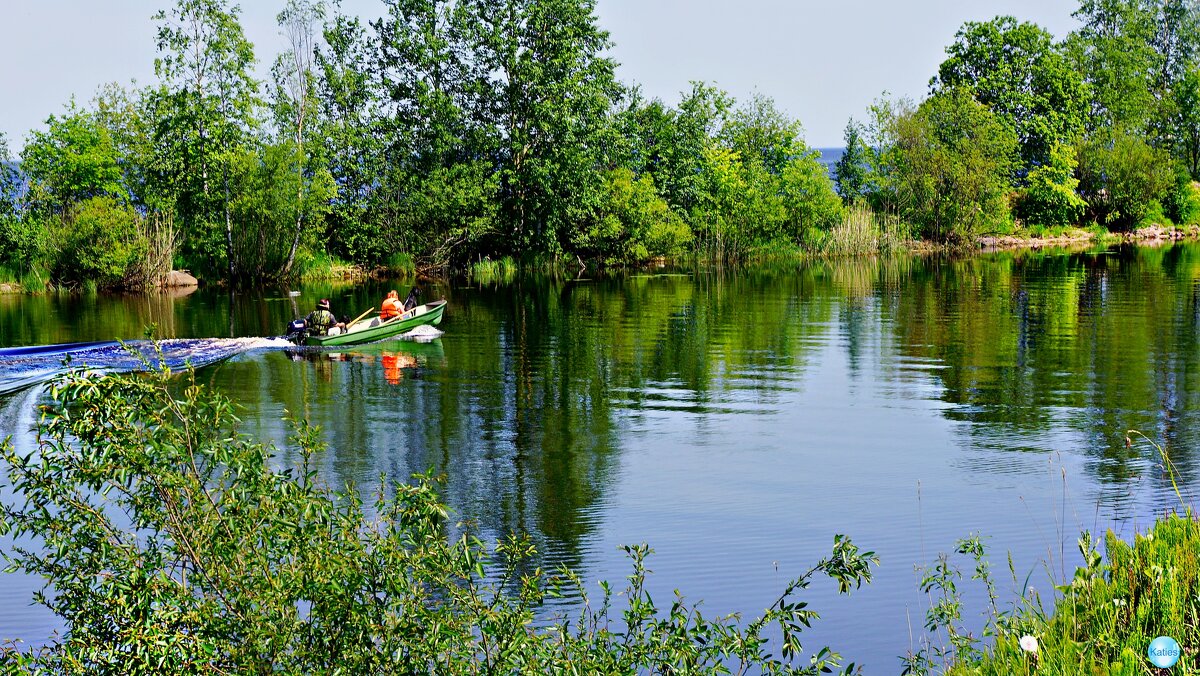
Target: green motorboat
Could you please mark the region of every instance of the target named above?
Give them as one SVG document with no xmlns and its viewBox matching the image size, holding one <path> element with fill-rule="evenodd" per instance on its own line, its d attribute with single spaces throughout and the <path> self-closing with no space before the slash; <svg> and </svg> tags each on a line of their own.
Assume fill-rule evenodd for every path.
<svg viewBox="0 0 1200 676">
<path fill-rule="evenodd" d="M 377 317 L 361 319 L 348 326 L 345 331 L 332 335 L 309 335 L 303 326 L 303 319 L 293 322 L 286 337 L 296 344 L 317 347 L 330 347 L 358 345 L 380 341 L 400 335 L 422 325 L 438 325 L 442 320 L 447 301 L 440 300 L 414 307 L 393 319 L 382 321 Z"/>
</svg>

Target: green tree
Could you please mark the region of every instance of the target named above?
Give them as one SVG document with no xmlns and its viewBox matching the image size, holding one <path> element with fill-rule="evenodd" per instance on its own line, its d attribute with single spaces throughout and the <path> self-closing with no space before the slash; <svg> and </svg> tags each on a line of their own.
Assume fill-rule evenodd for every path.
<svg viewBox="0 0 1200 676">
<path fill-rule="evenodd" d="M 1033 169 L 1027 177 L 1027 186 L 1021 191 L 1016 208 L 1017 215 L 1028 224 L 1053 226 L 1077 224 L 1087 204 L 1076 192 L 1079 181 L 1074 175 L 1077 165 L 1074 146 L 1061 144 L 1052 148 L 1047 162 Z"/>
<path fill-rule="evenodd" d="M 306 228 L 296 240 L 295 224 L 298 210 L 301 222 L 320 222 L 328 211 L 335 193 L 332 176 L 323 166 L 311 171 L 302 171 L 304 159 L 290 138 L 281 142 L 254 147 L 244 147 L 229 162 L 232 200 L 230 205 L 231 215 L 239 227 L 233 231 L 233 251 L 239 263 L 239 273 L 247 280 L 286 280 L 292 273 L 289 260 L 296 260 L 294 251 L 320 249 L 316 231 Z M 302 200 L 298 205 L 297 196 Z"/>
<path fill-rule="evenodd" d="M 716 139 L 720 143 L 737 153 L 743 163 L 759 165 L 772 175 L 780 175 L 784 168 L 796 155 L 798 150 L 803 152 L 803 130 L 799 121 L 791 119 L 776 107 L 773 99 L 756 93 L 748 102 L 735 108 L 722 125 Z"/>
<path fill-rule="evenodd" d="M 664 198 L 681 213 L 689 213 L 701 200 L 700 188 L 703 170 L 706 164 L 706 150 L 724 125 L 734 105 L 734 99 L 727 93 L 714 86 L 701 82 L 692 82 L 692 89 L 681 101 L 673 117 L 674 127 L 669 142 L 663 152 L 664 159 L 662 171 L 655 175 L 655 182 Z"/>
<path fill-rule="evenodd" d="M 1139 134 L 1119 128 L 1108 134 L 1096 135 L 1081 146 L 1079 153 L 1079 193 L 1088 203 L 1090 217 L 1099 223 L 1112 228 L 1126 230 L 1135 227 L 1158 206 L 1166 196 L 1174 181 L 1171 161 L 1166 151 L 1154 148 Z"/>
<path fill-rule="evenodd" d="M 844 134 L 845 151 L 834 167 L 834 179 L 839 193 L 845 203 L 850 204 L 864 196 L 869 150 L 864 142 L 862 126 L 852 119 L 847 124 Z"/>
<path fill-rule="evenodd" d="M 582 254 L 598 258 L 609 264 L 639 263 L 658 256 L 673 256 L 683 254 L 692 240 L 691 230 L 670 208 L 657 192 L 649 174 L 637 178 L 631 169 L 621 167 L 613 170 L 607 174 L 601 203 L 587 227 L 576 230 L 573 234 L 571 244 L 574 250 Z"/>
<path fill-rule="evenodd" d="M 800 243 L 811 230 L 828 231 L 841 221 L 845 211 L 842 200 L 834 189 L 826 168 L 819 160 L 819 153 L 799 143 L 793 150 L 791 158 L 784 166 L 779 181 L 779 190 L 787 215 L 786 236 L 793 243 Z"/>
<path fill-rule="evenodd" d="M 1046 31 L 1032 23 L 1020 22 L 1010 16 L 1001 16 L 987 22 L 967 22 L 957 33 L 954 41 L 946 50 L 948 57 L 941 65 L 932 85 L 934 93 L 949 88 L 965 89 L 1015 131 L 1019 142 L 1023 173 L 1049 162 L 1052 149 L 1059 143 L 1070 143 L 1083 128 L 1088 98 L 1082 79 Z"/>
<path fill-rule="evenodd" d="M 608 33 L 599 28 L 594 12 L 595 0 L 468 0 L 462 4 L 473 33 L 471 40 L 476 53 L 475 70 L 483 96 L 481 105 L 492 135 L 491 142 L 501 177 L 504 212 L 514 231 L 512 246 L 522 253 L 556 253 L 567 239 L 576 218 L 584 217 L 596 202 L 601 185 L 602 143 L 608 130 L 607 117 L 621 91 L 614 77 L 615 62 L 604 54 L 611 45 Z"/>
<path fill-rule="evenodd" d="M 256 127 L 259 84 L 251 72 L 254 62 L 253 48 L 244 35 L 238 19 L 239 8 L 228 6 L 226 0 L 178 0 L 175 7 L 154 16 L 158 23 L 156 72 L 163 86 L 156 92 L 157 144 L 172 164 L 166 169 L 177 196 L 177 206 L 189 226 L 187 248 L 197 267 L 209 267 L 223 258 L 225 272 L 231 281 L 238 281 L 240 274 L 234 250 L 231 205 L 231 168 Z M 223 219 L 223 238 L 214 226 Z"/>
<path fill-rule="evenodd" d="M 1165 66 L 1155 48 L 1156 21 L 1154 10 L 1161 0 L 1081 0 L 1079 9 L 1072 15 L 1084 25 L 1068 37 L 1067 50 L 1078 71 L 1084 74 L 1091 90 L 1092 103 L 1087 120 L 1089 131 L 1122 126 L 1131 129 L 1147 129 L 1157 108 L 1156 86 Z"/>
<path fill-rule="evenodd" d="M 54 270 L 56 278 L 70 282 L 94 281 L 100 287 L 121 287 L 131 283 L 146 255 L 146 244 L 139 227 L 139 216 L 130 206 L 109 196 L 100 196 L 85 200 L 72 208 L 68 215 Z"/>
<path fill-rule="evenodd" d="M 105 129 L 111 139 L 121 174 L 122 191 L 136 208 L 152 211 L 173 210 L 169 192 L 162 186 L 161 175 L 165 161 L 156 151 L 154 144 L 154 117 L 148 106 L 148 92 L 141 90 L 130 90 L 116 83 L 109 83 L 100 88 L 93 99 L 91 115 L 98 124 Z"/>
<path fill-rule="evenodd" d="M 962 242 L 979 232 L 1002 226 L 1009 218 L 1006 196 L 1012 170 L 1017 158 L 1016 134 L 994 114 L 964 90 L 944 90 L 924 101 L 916 112 L 898 117 L 895 122 L 896 153 L 893 180 L 901 216 L 918 227 L 925 236 L 938 240 Z"/>
<path fill-rule="evenodd" d="M 109 196 L 128 201 L 128 194 L 122 182 L 121 160 L 111 134 L 92 114 L 79 109 L 72 103 L 64 116 L 49 116 L 46 131 L 34 131 L 22 152 L 21 169 L 30 179 L 30 194 L 28 198 L 35 209 L 63 216 L 76 204 L 93 197 Z"/>
<path fill-rule="evenodd" d="M 1193 66 L 1186 71 L 1174 89 L 1175 109 L 1176 115 L 1175 124 L 1176 156 L 1181 158 L 1192 179 L 1200 179 L 1200 66 Z"/>
<path fill-rule="evenodd" d="M 20 175 L 10 157 L 6 136 L 0 132 L 0 264 L 24 273 L 40 261 L 47 246 L 45 230 L 40 222 L 24 211 L 21 198 L 22 188 Z"/>
<path fill-rule="evenodd" d="M 317 76 L 315 83 L 320 112 L 319 119 L 322 155 L 337 187 L 337 199 L 333 205 L 325 235 L 330 249 L 355 261 L 373 261 L 383 257 L 367 218 L 369 202 L 382 172 L 379 93 L 372 80 L 373 61 L 369 33 L 358 18 L 336 13 L 324 23 L 322 45 L 316 45 L 314 59 Z"/>
<path fill-rule="evenodd" d="M 471 252 L 500 245 L 498 214 L 499 177 L 490 163 L 483 161 L 468 162 L 464 161 L 420 173 L 405 173 L 394 185 L 402 198 L 388 205 L 389 215 L 396 227 L 378 237 L 386 252 L 414 252 L 420 254 L 422 267 L 442 267 L 456 263 L 464 263 Z"/>
<path fill-rule="evenodd" d="M 314 3 L 310 0 L 289 0 L 285 8 L 277 17 L 277 21 L 288 39 L 289 49 L 277 57 L 273 70 L 275 82 L 275 111 L 280 128 L 287 131 L 295 152 L 296 189 L 293 231 L 288 252 L 280 273 L 284 278 L 290 274 L 304 231 L 306 212 L 310 212 L 306 195 L 315 172 L 321 174 L 317 181 L 330 176 L 325 166 L 316 167 L 310 160 L 311 150 L 305 145 L 314 123 L 317 106 L 313 71 L 314 41 L 317 23 L 324 18 L 324 5 L 319 1 Z"/>
<path fill-rule="evenodd" d="M 914 104 L 906 98 L 892 99 L 886 92 L 868 108 L 868 121 L 863 127 L 863 135 L 867 149 L 868 170 L 865 175 L 864 194 L 873 210 L 886 214 L 898 214 L 900 207 L 897 180 L 901 150 L 898 137 L 898 121 L 913 116 L 916 110 Z"/>
</svg>

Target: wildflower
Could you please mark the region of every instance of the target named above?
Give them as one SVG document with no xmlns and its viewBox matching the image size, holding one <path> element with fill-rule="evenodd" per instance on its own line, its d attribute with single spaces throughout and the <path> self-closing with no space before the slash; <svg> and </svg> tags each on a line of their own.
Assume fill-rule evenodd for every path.
<svg viewBox="0 0 1200 676">
<path fill-rule="evenodd" d="M 1113 600 L 1114 605 L 1118 607 L 1123 607 L 1127 605 L 1125 599 L 1121 598 L 1117 598 Z"/>
<path fill-rule="evenodd" d="M 1023 651 L 1036 654 L 1038 650 L 1038 642 L 1035 636 L 1029 635 L 1023 635 L 1019 641 L 1019 646 Z"/>
</svg>

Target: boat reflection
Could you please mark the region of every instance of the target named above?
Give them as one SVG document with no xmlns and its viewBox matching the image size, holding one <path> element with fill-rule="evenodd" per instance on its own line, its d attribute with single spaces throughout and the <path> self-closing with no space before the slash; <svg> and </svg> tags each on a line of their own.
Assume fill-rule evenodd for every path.
<svg viewBox="0 0 1200 676">
<path fill-rule="evenodd" d="M 363 346 L 357 346 L 351 350 L 328 351 L 303 348 L 288 349 L 287 354 L 292 361 L 303 361 L 311 363 L 319 377 L 326 381 L 332 381 L 336 363 L 348 362 L 365 365 L 376 364 L 381 366 L 385 382 L 391 385 L 399 385 L 417 369 L 445 364 L 445 357 L 440 339 L 426 342 L 395 340 Z"/>
</svg>

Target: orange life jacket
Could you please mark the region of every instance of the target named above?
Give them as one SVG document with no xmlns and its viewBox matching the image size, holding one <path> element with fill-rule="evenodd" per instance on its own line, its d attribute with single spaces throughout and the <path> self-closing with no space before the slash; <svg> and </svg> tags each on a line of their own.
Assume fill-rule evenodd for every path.
<svg viewBox="0 0 1200 676">
<path fill-rule="evenodd" d="M 395 291 L 391 291 L 381 304 L 380 315 L 380 319 L 385 321 L 402 314 L 402 306 Z"/>
</svg>

